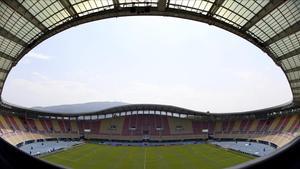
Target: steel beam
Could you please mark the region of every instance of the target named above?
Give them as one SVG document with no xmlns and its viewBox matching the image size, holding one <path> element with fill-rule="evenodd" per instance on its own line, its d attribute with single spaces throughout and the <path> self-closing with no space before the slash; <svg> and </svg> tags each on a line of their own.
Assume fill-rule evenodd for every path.
<svg viewBox="0 0 300 169">
<path fill-rule="evenodd" d="M 209 16 L 213 16 L 218 10 L 222 5 L 225 0 L 216 0 L 213 4 L 209 10 L 207 14 Z"/>
<path fill-rule="evenodd" d="M 290 89 L 295 90 L 300 90 L 300 86 L 298 87 L 293 87 Z"/>
<path fill-rule="evenodd" d="M 300 90 L 292 90 L 294 95 L 300 95 Z"/>
<path fill-rule="evenodd" d="M 287 1 L 285 0 L 272 0 L 267 4 L 256 14 L 241 28 L 241 30 L 246 31 L 256 24 L 259 21 L 263 18 L 270 13 L 279 6 L 285 2 Z"/>
<path fill-rule="evenodd" d="M 0 51 L 0 57 L 4 58 L 13 62 L 16 61 L 16 58 L 12 57 L 13 56 L 7 55 L 7 54 Z"/>
<path fill-rule="evenodd" d="M 0 67 L 0 72 L 5 73 L 7 73 L 8 70 L 1 68 Z"/>
<path fill-rule="evenodd" d="M 167 0 L 159 0 L 158 2 L 157 9 L 158 7 L 158 11 L 165 11 L 167 6 Z"/>
<path fill-rule="evenodd" d="M 43 32 L 49 31 L 48 30 L 48 28 L 44 25 L 33 15 L 20 3 L 16 0 L 1 0 L 11 8 L 22 16 L 27 20 L 37 27 L 38 28 Z"/>
<path fill-rule="evenodd" d="M 300 79 L 296 79 L 292 80 L 289 80 L 290 83 L 295 83 L 300 82 Z"/>
<path fill-rule="evenodd" d="M 300 67 L 296 67 L 291 69 L 285 70 L 286 73 L 296 72 L 294 71 L 300 71 Z"/>
<path fill-rule="evenodd" d="M 26 45 L 27 47 L 27 43 L 21 39 L 12 34 L 12 33 L 1 27 L 0 28 L 0 36 L 1 36 L 20 45 L 25 47 Z"/>
<path fill-rule="evenodd" d="M 277 61 L 281 61 L 285 59 L 287 59 L 296 55 L 300 54 L 300 48 L 298 48 L 288 53 L 281 56 L 276 59 Z"/>
<path fill-rule="evenodd" d="M 79 16 L 76 11 L 73 7 L 71 3 L 70 4 L 69 0 L 59 0 L 60 2 L 63 6 L 73 18 L 78 17 Z"/>
<path fill-rule="evenodd" d="M 299 31 L 300 31 L 300 21 L 297 22 L 291 26 L 279 33 L 274 36 L 262 44 L 265 46 L 267 46 L 281 39 L 286 37 Z"/>
<path fill-rule="evenodd" d="M 120 9 L 120 5 L 119 0 L 113 0 L 114 9 L 118 9 L 119 10 Z"/>
<path fill-rule="evenodd" d="M 1 68 L 0 67 L 0 72 L 5 73 L 9 72 L 8 71 L 8 70 Z"/>
</svg>

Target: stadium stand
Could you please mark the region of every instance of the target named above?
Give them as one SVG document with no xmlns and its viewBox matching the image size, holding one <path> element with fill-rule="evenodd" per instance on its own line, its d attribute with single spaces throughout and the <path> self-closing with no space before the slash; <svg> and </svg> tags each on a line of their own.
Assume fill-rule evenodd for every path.
<svg viewBox="0 0 300 169">
<path fill-rule="evenodd" d="M 218 145 L 222 147 L 227 149 L 231 149 L 249 154 L 257 156 L 264 156 L 269 154 L 273 152 L 274 152 L 275 148 L 271 146 L 259 143 L 254 142 L 238 141 L 231 141 L 215 142 L 215 141 L 210 143 L 217 145 Z"/>
<path fill-rule="evenodd" d="M 299 128 L 300 124 L 299 115 L 283 115 L 279 117 L 272 117 L 268 119 L 264 118 L 260 119 L 236 119 L 212 121 L 174 117 L 165 115 L 149 114 L 137 114 L 122 116 L 111 117 L 103 119 L 85 120 L 75 120 L 63 119 L 28 118 L 14 115 L 6 115 L 0 115 L 0 123 L 1 137 L 13 145 L 17 145 L 24 142 L 32 140 L 55 138 L 77 138 L 84 137 L 88 139 L 119 140 L 127 140 L 136 141 L 145 139 L 159 141 L 178 140 L 201 139 L 207 139 L 211 138 L 219 140 L 230 139 L 234 140 L 239 139 L 261 141 L 274 144 L 280 148 L 295 138 L 299 133 Z"/>
<path fill-rule="evenodd" d="M 17 147 L 33 144 L 39 145 L 41 142 L 45 142 L 56 140 L 73 140 L 86 139 L 92 141 L 105 142 L 118 144 L 121 142 L 125 144 L 140 144 L 146 141 L 152 144 L 172 143 L 197 142 L 209 142 L 213 141 L 220 146 L 231 149 L 257 155 L 268 155 L 271 150 L 266 147 L 284 148 L 299 135 L 300 125 L 300 115 L 292 111 L 278 111 L 260 112 L 225 114 L 212 114 L 198 112 L 196 113 L 181 108 L 162 105 L 127 105 L 87 114 L 65 115 L 50 113 L 39 112 L 34 110 L 25 110 L 26 112 L 11 114 L 0 112 L 0 135 L 2 139 Z M 37 151 L 31 151 L 32 154 L 45 152 L 45 149 L 41 149 L 37 148 Z M 250 148 L 245 142 L 252 142 Z M 261 146 L 255 146 L 256 144 Z"/>
<path fill-rule="evenodd" d="M 25 152 L 31 155 L 39 155 L 55 151 L 62 149 L 69 148 L 75 145 L 81 144 L 83 142 L 77 141 L 64 141 L 54 140 L 56 141 L 51 141 L 33 142 L 29 143 L 21 146 L 20 149 Z"/>
</svg>

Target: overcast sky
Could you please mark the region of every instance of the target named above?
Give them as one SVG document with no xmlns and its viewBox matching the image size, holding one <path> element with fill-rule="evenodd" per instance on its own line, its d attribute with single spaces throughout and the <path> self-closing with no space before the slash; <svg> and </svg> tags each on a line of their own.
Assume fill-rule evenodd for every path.
<svg viewBox="0 0 300 169">
<path fill-rule="evenodd" d="M 247 41 L 235 35 L 213 26 L 197 22 L 167 17 L 123 17 L 103 20 L 86 24 L 69 29 L 52 37 L 38 46 L 26 55 L 10 73 L 4 87 L 3 99 L 12 103 L 28 107 L 90 102 L 91 101 L 120 101 L 130 103 L 145 103 L 168 104 L 201 111 L 220 112 L 229 112 L 250 110 L 269 107 L 288 102 L 293 98 L 288 83 L 284 74 L 265 53 Z"/>
</svg>

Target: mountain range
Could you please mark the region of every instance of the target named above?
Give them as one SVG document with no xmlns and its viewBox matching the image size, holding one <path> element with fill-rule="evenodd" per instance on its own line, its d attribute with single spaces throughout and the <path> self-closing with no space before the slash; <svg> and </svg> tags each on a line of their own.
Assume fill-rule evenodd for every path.
<svg viewBox="0 0 300 169">
<path fill-rule="evenodd" d="M 119 102 L 90 102 L 86 103 L 74 104 L 56 105 L 54 106 L 36 107 L 32 107 L 31 109 L 39 110 L 43 111 L 61 113 L 76 113 L 93 112 L 98 111 L 114 107 L 119 106 L 126 105 L 129 103 Z"/>
</svg>

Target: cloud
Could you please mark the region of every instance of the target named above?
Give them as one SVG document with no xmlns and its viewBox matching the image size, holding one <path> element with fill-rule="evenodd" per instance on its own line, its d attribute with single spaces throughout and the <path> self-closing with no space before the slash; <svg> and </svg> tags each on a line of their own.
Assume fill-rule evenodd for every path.
<svg viewBox="0 0 300 169">
<path fill-rule="evenodd" d="M 40 53 L 35 52 L 31 52 L 27 54 L 27 57 L 34 59 L 46 60 L 50 59 L 50 56 Z"/>
<path fill-rule="evenodd" d="M 43 80 L 48 80 L 48 77 L 38 72 L 33 72 L 32 75 L 37 78 Z"/>
<path fill-rule="evenodd" d="M 9 81 L 5 88 L 6 88 L 4 94 L 5 100 L 12 103 L 21 105 L 29 107 L 36 106 L 55 105 L 65 103 L 77 103 L 90 101 L 98 95 L 95 90 L 90 88 L 88 85 L 82 82 L 78 82 L 65 80 L 56 80 L 48 79 L 43 77 L 39 77 L 33 80 L 29 80 L 20 78 L 13 79 Z M 38 76 L 41 74 L 34 73 Z"/>
</svg>

